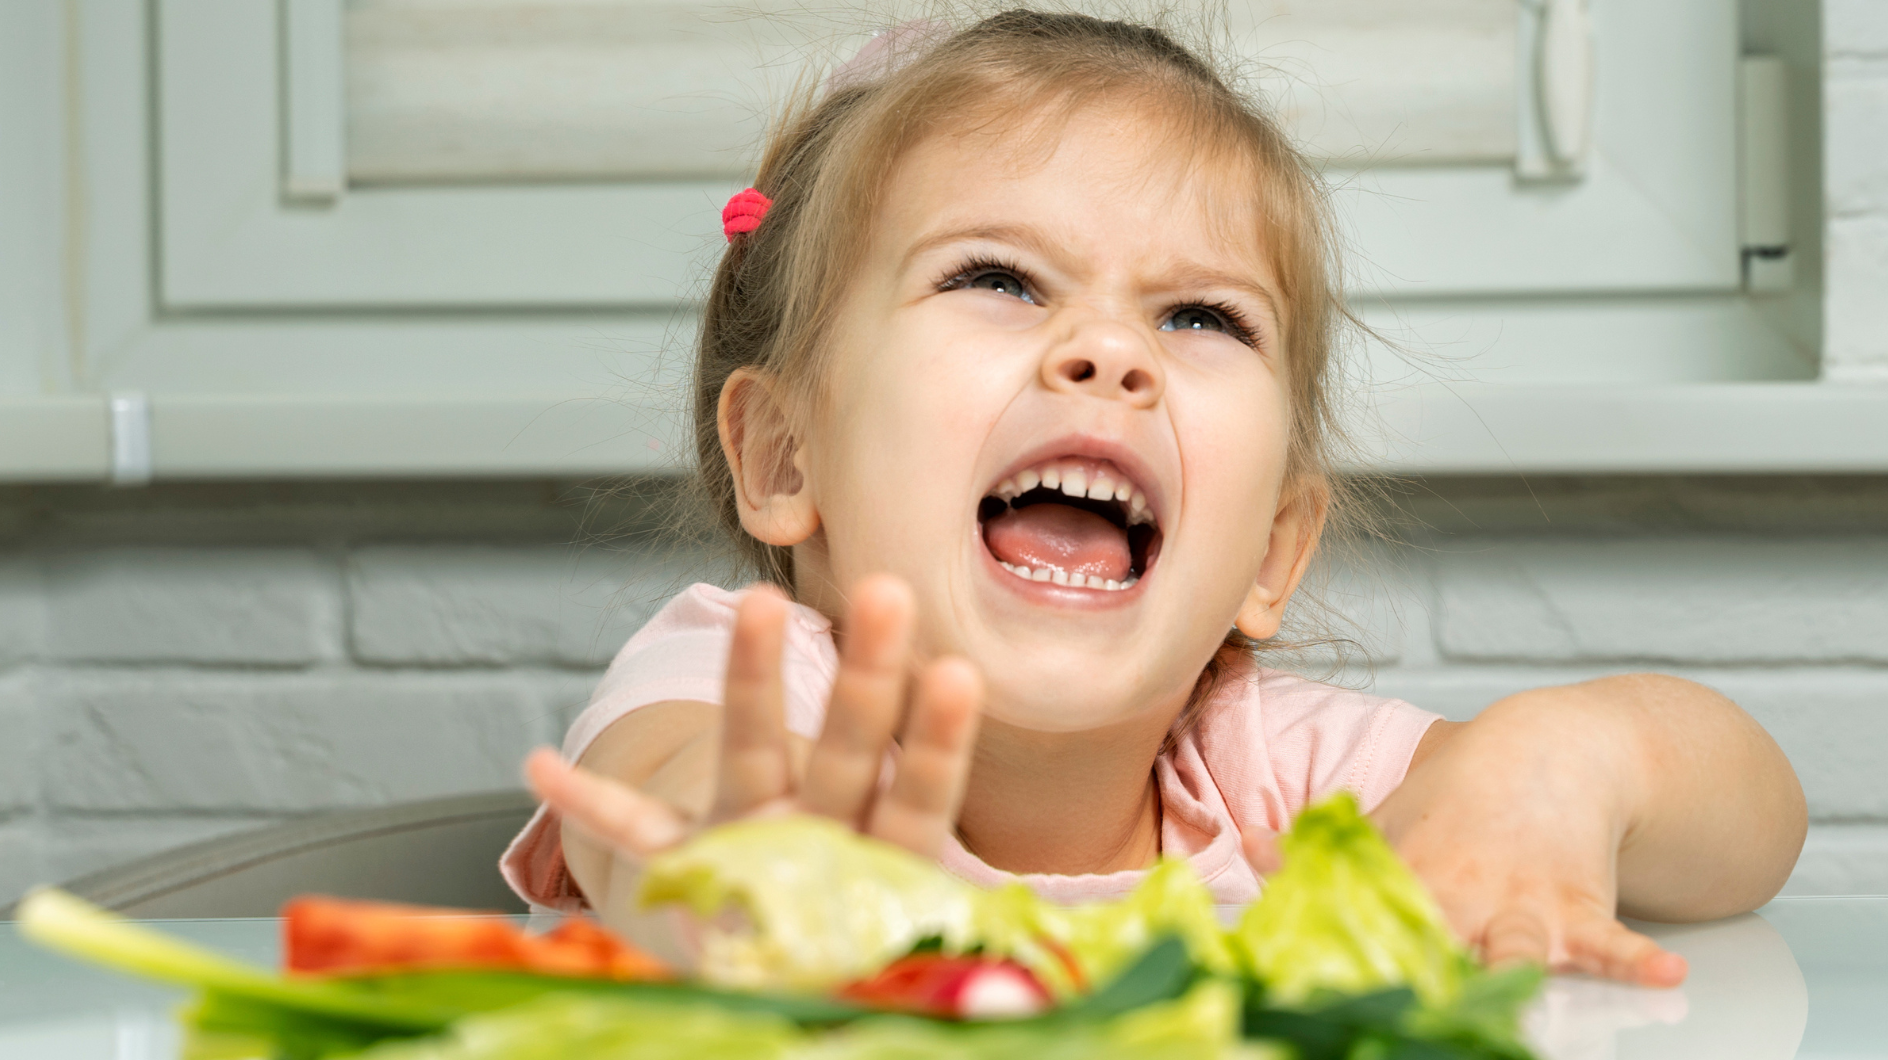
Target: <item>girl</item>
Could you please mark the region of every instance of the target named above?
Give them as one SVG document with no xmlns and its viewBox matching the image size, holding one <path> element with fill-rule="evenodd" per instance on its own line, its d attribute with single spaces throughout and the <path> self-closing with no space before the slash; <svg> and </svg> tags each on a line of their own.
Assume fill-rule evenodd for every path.
<svg viewBox="0 0 1888 1060">
<path fill-rule="evenodd" d="M 1745 713 L 1707 688 L 1646 674 L 1509 696 L 1465 724 L 1258 666 L 1343 494 L 1332 473 L 1333 343 L 1341 312 L 1318 183 L 1275 126 L 1186 49 L 1150 27 L 1016 10 L 938 40 L 881 42 L 774 136 L 755 185 L 724 213 L 730 236 L 702 320 L 696 399 L 699 471 L 727 529 L 770 586 L 732 593 L 697 584 L 675 599 L 627 644 L 567 739 L 566 756 L 536 752 L 527 773 L 547 805 L 505 857 L 507 876 L 535 904 L 628 917 L 639 861 L 712 820 L 789 809 L 826 814 L 926 854 L 978 884 L 1018 877 L 1058 900 L 1122 894 L 1161 853 L 1189 858 L 1220 902 L 1250 901 L 1275 858 L 1271 839 L 1307 801 L 1350 787 L 1486 960 L 1530 959 L 1649 984 L 1680 982 L 1685 964 L 1614 918 L 1713 918 L 1761 905 L 1787 877 L 1806 829 L 1802 791 L 1781 751 Z"/>
</svg>

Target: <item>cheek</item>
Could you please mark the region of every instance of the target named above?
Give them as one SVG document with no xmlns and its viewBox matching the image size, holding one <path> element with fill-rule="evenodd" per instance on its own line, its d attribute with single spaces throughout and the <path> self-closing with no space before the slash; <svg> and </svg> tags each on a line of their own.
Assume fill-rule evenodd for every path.
<svg viewBox="0 0 1888 1060">
<path fill-rule="evenodd" d="M 882 459 L 917 459 L 911 470 L 960 470 L 950 465 L 975 458 L 975 452 L 1017 389 L 1017 367 L 1029 359 L 1011 348 L 1008 336 L 977 326 L 935 300 L 895 314 L 889 326 L 869 343 L 869 352 L 847 359 L 843 384 L 850 445 L 867 450 L 884 450 Z"/>
<path fill-rule="evenodd" d="M 1224 557 L 1228 562 L 1256 568 L 1269 535 L 1277 497 L 1284 478 L 1289 435 L 1284 393 L 1271 375 L 1262 371 L 1239 378 L 1220 378 L 1192 393 L 1183 440 L 1189 505 L 1207 517 L 1210 532 L 1232 552 Z"/>
<path fill-rule="evenodd" d="M 862 342 L 861 351 L 835 360 L 829 412 L 816 455 L 819 505 L 836 547 L 842 541 L 874 548 L 870 538 L 928 540 L 953 531 L 958 521 L 947 518 L 960 506 L 974 512 L 974 499 L 965 496 L 981 445 L 1006 404 L 1005 393 L 1014 391 L 1013 379 L 991 362 L 991 347 L 942 320 L 930 320 L 914 312 L 896 330 Z"/>
</svg>

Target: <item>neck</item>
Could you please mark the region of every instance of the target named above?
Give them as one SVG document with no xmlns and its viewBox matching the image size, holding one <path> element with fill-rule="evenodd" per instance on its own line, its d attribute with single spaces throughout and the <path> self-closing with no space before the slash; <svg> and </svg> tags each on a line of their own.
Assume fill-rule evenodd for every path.
<svg viewBox="0 0 1888 1060">
<path fill-rule="evenodd" d="M 959 834 L 966 848 L 992 867 L 1015 873 L 1088 874 L 1148 868 L 1160 852 L 1160 805 L 1153 765 L 1168 729 L 1163 711 L 1106 728 L 1076 733 L 1044 733 L 1016 728 L 986 717 L 982 722 L 959 820 Z"/>
</svg>

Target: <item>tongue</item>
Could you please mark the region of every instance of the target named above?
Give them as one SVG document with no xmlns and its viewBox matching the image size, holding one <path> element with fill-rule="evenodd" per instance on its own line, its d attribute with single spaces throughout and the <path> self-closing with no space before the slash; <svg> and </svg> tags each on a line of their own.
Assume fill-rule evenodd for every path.
<svg viewBox="0 0 1888 1060">
<path fill-rule="evenodd" d="M 1000 560 L 1034 570 L 1044 567 L 1124 582 L 1130 574 L 1131 558 L 1126 533 L 1101 516 L 1071 506 L 1049 502 L 1006 511 L 984 523 L 984 537 L 989 550 Z"/>
</svg>

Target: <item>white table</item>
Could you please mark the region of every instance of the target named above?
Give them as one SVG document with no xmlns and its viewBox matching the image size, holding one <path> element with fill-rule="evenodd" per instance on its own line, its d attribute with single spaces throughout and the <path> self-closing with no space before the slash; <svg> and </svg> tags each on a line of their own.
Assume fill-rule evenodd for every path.
<svg viewBox="0 0 1888 1060">
<path fill-rule="evenodd" d="M 1888 1060 L 1888 896 L 1779 899 L 1755 914 L 1699 925 L 1639 925 L 1691 961 L 1691 977 L 1683 988 L 1656 992 L 1573 977 L 1555 978 L 1530 1016 L 1530 1027 L 1548 1060 Z M 18 937 L 10 924 L 0 923 L 0 1058 L 7 1060 L 174 1060 L 178 1038 L 169 1017 L 181 994 L 98 971 L 41 951 Z M 279 923 L 273 920 L 163 921 L 163 929 L 249 960 L 272 965 L 277 959 Z"/>
</svg>

